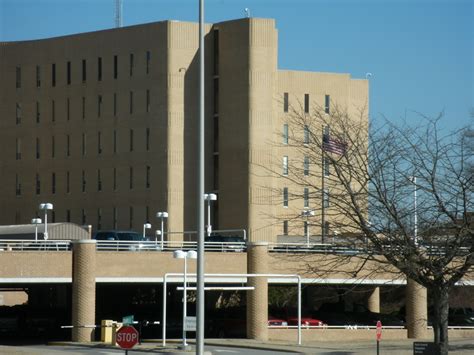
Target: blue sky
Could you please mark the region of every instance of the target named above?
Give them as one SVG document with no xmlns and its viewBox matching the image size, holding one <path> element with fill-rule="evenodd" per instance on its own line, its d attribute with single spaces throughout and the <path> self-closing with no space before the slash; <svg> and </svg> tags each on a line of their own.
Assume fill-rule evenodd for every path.
<svg viewBox="0 0 474 355">
<path fill-rule="evenodd" d="M 367 72 L 373 73 L 371 80 L 371 117 L 377 118 L 384 116 L 396 122 L 407 114 L 408 120 L 419 119 L 414 111 L 434 116 L 444 109 L 445 115 L 443 126 L 453 129 L 473 122 L 468 113 L 474 106 L 474 0 L 207 0 L 205 12 L 206 22 L 219 22 L 244 16 L 244 8 L 249 8 L 251 17 L 275 18 L 279 34 L 279 67 L 283 69 L 305 70 L 329 72 L 346 72 L 357 78 L 363 78 Z M 114 0 L 0 0 L 0 41 L 10 41 L 42 38 L 110 28 L 114 26 Z M 185 21 L 198 21 L 198 0 L 123 0 L 123 18 L 124 26 L 169 19 Z"/>
</svg>

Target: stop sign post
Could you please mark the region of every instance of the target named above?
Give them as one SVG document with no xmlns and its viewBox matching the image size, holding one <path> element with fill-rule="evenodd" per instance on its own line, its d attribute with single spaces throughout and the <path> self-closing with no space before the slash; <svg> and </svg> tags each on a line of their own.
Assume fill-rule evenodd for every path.
<svg viewBox="0 0 474 355">
<path fill-rule="evenodd" d="M 380 320 L 378 320 L 376 326 L 376 331 L 377 349 L 377 355 L 379 355 L 379 343 L 381 339 L 382 333 L 382 324 Z"/>
<path fill-rule="evenodd" d="M 137 330 L 132 326 L 123 326 L 117 331 L 116 336 L 116 340 L 117 344 L 123 349 L 126 349 L 126 353 L 127 353 L 127 349 L 130 349 L 134 347 L 137 343 L 139 339 L 139 335 Z"/>
</svg>

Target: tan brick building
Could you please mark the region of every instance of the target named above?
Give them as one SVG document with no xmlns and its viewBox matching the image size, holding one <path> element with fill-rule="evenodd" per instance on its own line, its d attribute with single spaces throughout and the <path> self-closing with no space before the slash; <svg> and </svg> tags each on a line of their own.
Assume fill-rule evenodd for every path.
<svg viewBox="0 0 474 355">
<path fill-rule="evenodd" d="M 68 221 L 80 224 L 91 224 L 94 229 L 132 229 L 140 231 L 146 220 L 157 226 L 156 211 L 168 211 L 170 231 L 195 230 L 196 125 L 198 118 L 198 24 L 173 21 L 168 21 L 35 41 L 0 43 L 0 139 L 3 149 L 0 168 L 0 224 L 28 223 L 36 215 L 39 202 L 54 203 L 53 222 Z M 221 229 L 247 228 L 251 239 L 273 241 L 289 228 L 272 217 L 301 211 L 304 202 L 290 200 L 287 206 L 282 196 L 286 183 L 265 174 L 264 168 L 290 154 L 281 139 L 286 119 L 284 101 L 324 105 L 329 101 L 350 107 L 366 104 L 368 99 L 368 81 L 352 79 L 348 74 L 300 72 L 277 69 L 278 35 L 273 19 L 245 19 L 206 25 L 206 191 L 219 194 L 213 213 L 214 225 Z M 299 220 L 288 223 L 303 224 Z"/>
</svg>

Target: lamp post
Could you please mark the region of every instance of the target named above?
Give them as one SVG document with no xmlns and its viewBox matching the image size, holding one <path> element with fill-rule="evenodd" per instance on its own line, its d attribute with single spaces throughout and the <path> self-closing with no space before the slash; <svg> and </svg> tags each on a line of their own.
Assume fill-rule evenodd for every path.
<svg viewBox="0 0 474 355">
<path fill-rule="evenodd" d="M 416 176 L 412 176 L 410 179 L 414 186 L 414 242 L 415 246 L 418 246 L 418 238 L 417 234 L 418 230 L 417 213 L 417 178 Z"/>
<path fill-rule="evenodd" d="M 187 348 L 186 335 L 186 326 L 185 326 L 187 314 L 187 259 L 197 259 L 197 255 L 196 251 L 192 250 L 186 252 L 181 250 L 177 250 L 173 252 L 173 258 L 178 259 L 184 259 L 184 263 L 183 286 L 183 319 L 182 317 L 183 323 L 183 332 L 182 338 L 183 345 L 182 343 L 183 348 Z"/>
<path fill-rule="evenodd" d="M 210 202 L 213 201 L 217 200 L 217 195 L 213 193 L 208 193 L 210 194 L 204 194 L 204 198 L 206 202 L 207 200 L 207 235 L 208 237 L 211 235 L 212 231 L 212 227 L 210 219 Z"/>
<path fill-rule="evenodd" d="M 145 223 L 143 226 L 143 238 L 145 241 L 146 237 L 146 229 L 151 229 L 151 227 L 152 227 L 150 223 Z"/>
<path fill-rule="evenodd" d="M 315 215 L 315 212 L 312 210 L 306 209 L 302 211 L 302 216 L 306 217 L 306 244 L 308 248 L 309 246 L 309 227 L 308 218 Z"/>
<path fill-rule="evenodd" d="M 164 230 L 164 219 L 167 218 L 168 218 L 168 212 L 158 212 L 156 215 L 157 218 L 161 218 L 161 230 L 160 228 L 161 234 L 161 250 L 163 250 L 163 246 Z"/>
<path fill-rule="evenodd" d="M 49 210 L 53 210 L 53 204 L 49 203 L 42 203 L 38 206 L 40 210 L 44 210 L 45 217 L 44 222 L 45 228 L 44 235 L 44 239 L 46 240 L 48 239 L 47 224 L 47 211 Z"/>
<path fill-rule="evenodd" d="M 155 235 L 155 245 L 157 245 L 158 236 L 162 236 L 161 231 L 162 230 L 156 230 Z M 161 245 L 163 243 L 162 241 L 162 237 L 160 237 L 161 241 Z"/>
<path fill-rule="evenodd" d="M 31 223 L 35 225 L 35 242 L 39 241 L 38 240 L 38 224 L 41 224 L 42 222 L 43 221 L 39 218 L 33 218 L 31 221 Z"/>
</svg>

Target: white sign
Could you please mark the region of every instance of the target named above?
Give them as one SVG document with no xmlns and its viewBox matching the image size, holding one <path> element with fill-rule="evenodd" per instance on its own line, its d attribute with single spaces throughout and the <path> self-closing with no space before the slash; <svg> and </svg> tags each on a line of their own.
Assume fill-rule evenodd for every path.
<svg viewBox="0 0 474 355">
<path fill-rule="evenodd" d="M 185 319 L 185 330 L 188 331 L 196 331 L 196 317 L 194 316 L 187 316 Z"/>
</svg>

